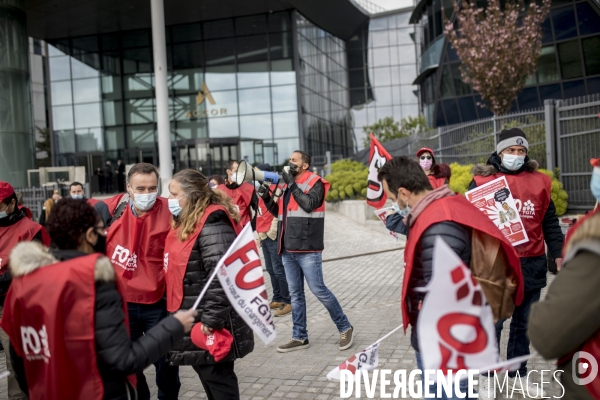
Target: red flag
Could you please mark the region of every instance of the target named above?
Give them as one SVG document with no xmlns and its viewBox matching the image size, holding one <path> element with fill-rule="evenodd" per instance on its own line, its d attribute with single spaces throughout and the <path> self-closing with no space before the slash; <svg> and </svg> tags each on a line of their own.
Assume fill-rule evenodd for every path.
<svg viewBox="0 0 600 400">
<path fill-rule="evenodd" d="M 383 189 L 381 182 L 377 179 L 378 171 L 385 163 L 387 161 L 392 159 L 392 156 L 388 153 L 374 136 L 371 132 L 370 136 L 371 140 L 369 162 L 368 186 L 367 191 L 367 204 L 378 209 L 383 207 L 387 199 L 387 197 Z"/>
</svg>

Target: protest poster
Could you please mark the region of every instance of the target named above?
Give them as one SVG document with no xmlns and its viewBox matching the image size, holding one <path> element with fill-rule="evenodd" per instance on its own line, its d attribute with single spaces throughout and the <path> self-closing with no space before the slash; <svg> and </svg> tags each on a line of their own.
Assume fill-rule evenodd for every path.
<svg viewBox="0 0 600 400">
<path fill-rule="evenodd" d="M 386 222 L 387 214 L 388 213 L 390 209 L 386 208 L 382 209 L 379 209 L 374 211 L 375 215 L 381 220 L 384 226 L 386 226 Z M 388 230 L 390 235 L 397 241 L 398 239 L 398 235 L 396 232 L 390 231 Z"/>
</svg>

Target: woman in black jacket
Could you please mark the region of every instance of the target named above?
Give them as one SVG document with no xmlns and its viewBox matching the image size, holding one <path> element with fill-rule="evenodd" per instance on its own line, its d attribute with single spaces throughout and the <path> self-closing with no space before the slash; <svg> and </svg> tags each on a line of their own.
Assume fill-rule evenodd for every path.
<svg viewBox="0 0 600 400">
<path fill-rule="evenodd" d="M 100 256 L 94 265 L 95 301 L 94 336 L 98 371 L 103 383 L 103 399 L 124 399 L 135 398 L 135 389 L 128 383 L 127 376 L 142 371 L 165 354 L 193 325 L 195 311 L 182 311 L 162 321 L 145 335 L 135 341 L 131 342 L 125 320 L 126 316 L 123 307 L 123 298 L 117 287 L 115 272 L 109 258 Z M 93 208 L 84 200 L 66 198 L 59 201 L 54 207 L 47 222 L 46 228 L 56 248 L 49 253 L 41 246 L 34 244 L 23 245 L 13 252 L 10 269 L 15 277 L 26 275 L 46 265 L 78 258 L 82 259 L 89 254 L 105 252 L 106 240 L 103 222 Z M 20 358 L 11 345 L 11 355 L 19 384 L 24 392 L 28 393 L 28 378 L 25 373 L 24 360 Z"/>
<path fill-rule="evenodd" d="M 192 306 L 217 264 L 236 238 L 236 231 L 240 217 L 230 199 L 218 190 L 211 190 L 205 176 L 194 170 L 188 169 L 176 173 L 170 184 L 169 208 L 175 217 L 172 230 L 168 235 L 165 250 L 167 293 L 167 309 L 172 312 L 180 308 L 188 308 Z M 175 346 L 168 356 L 168 362 L 172 365 L 191 365 L 198 374 L 209 399 L 239 399 L 239 390 L 237 378 L 234 371 L 234 360 L 243 357 L 254 350 L 254 338 L 252 330 L 234 310 L 216 277 L 209 285 L 207 292 L 199 305 L 196 321 L 202 323 L 202 331 L 208 335 L 215 329 L 226 329 L 232 334 L 234 339 L 229 352 L 226 357 L 217 363 L 210 353 L 195 346 L 188 335 Z"/>
</svg>

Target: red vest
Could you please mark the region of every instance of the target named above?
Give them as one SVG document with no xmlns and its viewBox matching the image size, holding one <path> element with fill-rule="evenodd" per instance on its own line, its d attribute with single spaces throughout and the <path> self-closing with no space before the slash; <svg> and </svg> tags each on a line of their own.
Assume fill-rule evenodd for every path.
<svg viewBox="0 0 600 400">
<path fill-rule="evenodd" d="M 419 246 L 421 236 L 428 228 L 434 224 L 447 221 L 456 223 L 482 232 L 499 240 L 501 243 L 510 264 L 517 278 L 519 287 L 516 293 L 515 303 L 520 304 L 523 297 L 523 281 L 520 260 L 516 251 L 493 222 L 462 196 L 456 195 L 433 201 L 416 219 L 414 225 L 410 227 L 404 252 L 405 260 L 405 267 L 402 291 L 402 313 L 405 332 L 409 320 L 407 306 L 407 292 L 413 265 L 415 253 Z"/>
<path fill-rule="evenodd" d="M 4 272 L 8 269 L 9 256 L 11 251 L 19 242 L 30 241 L 42 230 L 42 226 L 27 218 L 23 218 L 15 224 L 7 227 L 0 227 L 0 271 Z M 48 236 L 43 233 L 42 236 L 43 244 L 47 246 L 50 244 Z"/>
<path fill-rule="evenodd" d="M 305 194 L 309 192 L 318 181 L 321 181 L 324 187 L 324 196 L 322 204 L 310 213 L 307 213 L 300 208 L 294 196 L 290 194 L 286 214 L 286 226 L 283 226 L 284 198 L 285 192 L 288 188 L 287 184 L 283 184 L 281 196 L 278 199 L 278 218 L 280 222 L 280 226 L 282 231 L 278 233 L 279 241 L 278 253 L 282 252 L 282 243 L 285 239 L 286 229 L 292 224 L 296 224 L 293 219 L 309 219 L 320 220 L 324 226 L 325 208 L 325 197 L 330 187 L 330 183 L 319 176 L 306 170 L 302 175 L 295 180 L 296 186 L 302 190 Z M 319 249 L 317 250 L 300 250 L 292 248 L 285 250 L 289 252 L 307 252 L 322 251 L 324 246 L 323 241 L 323 236 L 324 232 L 312 232 L 312 237 L 307 237 L 307 242 L 313 240 Z M 308 223 L 302 223 L 301 229 L 308 229 Z M 296 228 L 300 228 L 298 225 Z"/>
<path fill-rule="evenodd" d="M 242 227 L 251 222 L 252 218 L 250 206 L 252 197 L 254 192 L 254 188 L 250 183 L 245 182 L 236 189 L 229 189 L 224 183 L 216 187 L 223 192 L 232 199 L 234 204 L 238 207 L 238 211 L 241 218 L 240 223 Z"/>
<path fill-rule="evenodd" d="M 432 174 L 427 175 L 428 178 L 430 183 L 434 190 L 444 185 L 446 180 L 446 178 L 444 177 L 437 178 Z"/>
<path fill-rule="evenodd" d="M 164 293 L 165 289 L 163 262 L 165 239 L 171 228 L 172 215 L 169 210 L 166 199 L 158 197 L 152 209 L 140 217 L 134 215 L 129 204 L 125 208 L 123 214 L 110 226 L 107 237 L 107 255 L 111 261 L 118 275 L 124 284 L 127 302 L 146 304 L 151 304 L 160 300 Z M 119 195 L 105 201 L 111 213 L 113 212 L 120 199 L 123 195 Z"/>
<path fill-rule="evenodd" d="M 258 213 L 256 221 L 256 231 L 259 233 L 266 233 L 270 230 L 271 226 L 274 216 L 268 211 L 263 199 L 259 197 L 259 206 Z M 273 193 L 276 190 L 277 186 L 273 183 L 270 187 L 270 189 Z"/>
<path fill-rule="evenodd" d="M 41 267 L 26 275 L 14 277 L 6 298 L 1 326 L 6 331 L 17 354 L 23 359 L 29 390 L 29 397 L 33 400 L 41 399 L 52 400 L 77 399 L 102 400 L 104 392 L 103 383 L 97 367 L 97 360 L 95 342 L 95 282 L 94 273 L 96 261 L 100 255 L 95 254 Z M 125 323 L 128 327 L 126 302 L 123 302 L 123 310 L 126 318 Z"/>
<path fill-rule="evenodd" d="M 209 205 L 196 225 L 194 232 L 183 242 L 179 240 L 178 235 L 180 228 L 176 230 L 171 229 L 166 239 L 164 254 L 164 266 L 167 295 L 167 310 L 170 312 L 175 312 L 180 309 L 181 304 L 183 300 L 183 281 L 187 267 L 188 261 L 196 240 L 200 234 L 207 219 L 212 213 L 220 210 L 228 214 L 224 206 L 211 204 Z M 237 235 L 241 230 L 238 223 L 230 219 L 232 225 Z"/>
<path fill-rule="evenodd" d="M 529 239 L 527 243 L 521 244 L 515 247 L 520 257 L 533 257 L 540 256 L 545 254 L 545 248 L 542 222 L 551 200 L 551 179 L 546 175 L 536 171 L 531 172 L 523 172 L 516 175 L 506 174 L 499 172 L 488 177 L 478 176 L 473 177 L 478 187 L 497 178 L 504 176 L 506 180 L 519 209 L 521 218 Z"/>
</svg>

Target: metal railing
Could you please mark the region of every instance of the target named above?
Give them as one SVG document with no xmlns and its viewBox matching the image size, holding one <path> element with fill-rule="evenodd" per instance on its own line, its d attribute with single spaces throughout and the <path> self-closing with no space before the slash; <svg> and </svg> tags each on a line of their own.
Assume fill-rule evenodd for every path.
<svg viewBox="0 0 600 400">
<path fill-rule="evenodd" d="M 66 197 L 70 196 L 70 186 L 62 183 L 55 183 L 53 184 L 49 184 L 39 187 L 28 187 L 14 188 L 15 192 L 20 192 L 22 196 L 23 205 L 32 210 L 33 218 L 37 221 L 40 216 L 44 206 L 44 203 L 53 196 L 55 189 L 61 197 Z M 88 198 L 90 194 L 89 183 L 83 184 L 85 194 Z"/>
<path fill-rule="evenodd" d="M 541 167 L 553 171 L 558 168 L 559 172 L 558 176 L 569 196 L 569 210 L 588 209 L 593 206 L 595 201 L 589 189 L 589 185 L 591 173 L 590 158 L 600 157 L 600 94 L 565 100 L 546 100 L 544 107 L 521 112 L 487 118 L 460 124 L 433 129 L 408 137 L 387 142 L 383 145 L 392 156 L 414 156 L 419 148 L 426 147 L 433 149 L 437 162 L 466 164 L 486 163 L 489 157 L 495 150 L 499 133 L 504 129 L 518 127 L 526 133 L 529 144 L 528 153 L 531 159 L 537 160 Z M 353 158 L 368 164 L 369 149 L 365 149 L 355 154 Z"/>
</svg>

